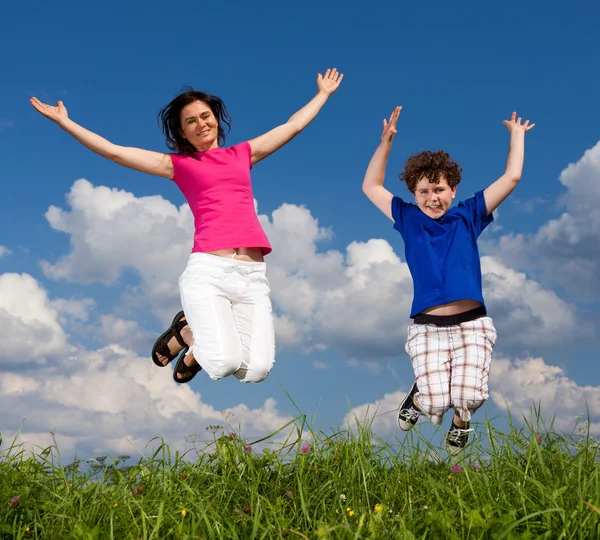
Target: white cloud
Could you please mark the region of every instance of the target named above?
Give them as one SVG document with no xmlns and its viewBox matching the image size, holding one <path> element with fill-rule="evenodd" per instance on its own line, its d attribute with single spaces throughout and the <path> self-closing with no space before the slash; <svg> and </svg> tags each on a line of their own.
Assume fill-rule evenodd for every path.
<svg viewBox="0 0 600 540">
<path fill-rule="evenodd" d="M 345 250 L 319 250 L 320 245 L 332 238 L 332 230 L 323 227 L 307 208 L 284 203 L 269 216 L 261 215 L 260 220 L 274 248 L 267 260 L 275 310 L 275 325 L 278 351 L 292 346 L 307 351 L 329 348 L 340 350 L 350 357 L 372 359 L 402 355 L 412 296 L 412 280 L 406 263 L 401 261 L 387 241 L 379 239 L 351 243 Z M 46 214 L 52 226 L 71 235 L 72 251 L 54 264 L 45 263 L 45 271 L 51 276 L 77 280 L 114 282 L 126 266 L 135 269 L 140 276 L 141 284 L 130 290 L 130 299 L 146 302 L 163 323 L 167 323 L 179 306 L 177 279 L 185 264 L 192 235 L 191 215 L 186 205 L 178 209 L 160 197 L 137 198 L 130 193 L 93 186 L 85 180 L 78 180 L 73 186 L 68 196 L 70 212 L 53 207 Z M 485 284 L 484 293 L 499 332 L 512 337 L 506 344 L 531 346 L 555 343 L 567 336 L 574 329 L 574 309 L 551 292 L 492 258 L 485 258 L 483 268 Z M 131 328 L 116 342 L 127 344 L 127 332 L 138 333 L 137 329 Z M 523 331 L 526 325 L 536 323 L 536 332 Z M 113 325 L 105 318 L 103 328 Z"/>
<path fill-rule="evenodd" d="M 512 270 L 495 258 L 483 256 L 482 263 L 484 294 L 490 315 L 494 318 L 495 325 L 499 331 L 499 344 L 502 345 L 503 338 L 506 337 L 506 346 L 550 346 L 573 339 L 581 329 L 577 327 L 575 306 L 563 301 L 552 291 L 544 289 L 536 282 L 528 279 L 526 275 Z"/>
<path fill-rule="evenodd" d="M 41 365 L 46 363 L 48 359 L 69 353 L 71 349 L 67 342 L 67 338 L 59 322 L 59 313 L 49 300 L 46 292 L 34 278 L 27 274 L 8 273 L 0 275 L 0 325 L 3 337 L 0 349 L 0 365 L 18 367 L 30 364 Z"/>
<path fill-rule="evenodd" d="M 151 345 L 158 337 L 143 329 L 139 325 L 137 321 L 124 319 L 111 314 L 101 316 L 101 326 L 100 331 L 106 343 L 113 344 L 118 344 L 124 347 L 139 351 L 145 350 L 149 356 Z"/>
<path fill-rule="evenodd" d="M 184 268 L 191 249 L 193 233 L 193 218 L 187 205 L 177 208 L 170 202 L 159 196 L 137 198 L 131 193 L 102 186 L 96 187 L 82 178 L 74 183 L 66 199 L 71 210 L 63 210 L 52 205 L 45 215 L 53 229 L 70 234 L 71 252 L 54 263 L 43 262 L 42 267 L 46 275 L 54 279 L 63 279 L 84 283 L 100 282 L 106 284 L 115 284 L 125 268 L 134 268 L 139 274 L 143 285 L 139 295 L 146 296 L 151 305 L 160 306 L 155 312 L 164 323 L 173 316 L 172 311 L 179 309 L 177 279 Z"/>
<path fill-rule="evenodd" d="M 19 442 L 46 446 L 52 443 L 51 431 L 55 431 L 60 450 L 72 455 L 76 450 L 87 455 L 94 452 L 131 453 L 135 445 L 142 449 L 154 436 L 162 437 L 176 448 L 184 448 L 186 436 L 203 431 L 208 424 L 225 425 L 225 418 L 239 432 L 238 423 L 247 439 L 267 435 L 283 426 L 292 417 L 279 411 L 273 398 L 266 398 L 263 405 L 252 409 L 241 403 L 230 408 L 226 413 L 202 402 L 201 397 L 190 385 L 178 385 L 173 382 L 170 368 L 156 368 L 148 356 L 140 357 L 131 349 L 118 345 L 115 341 L 132 344 L 147 336 L 135 322 L 108 315 L 101 317 L 100 327 L 110 344 L 98 350 L 90 351 L 70 345 L 59 321 L 65 311 L 75 318 L 86 319 L 89 301 L 49 300 L 46 290 L 32 277 L 26 274 L 2 274 L 0 278 L 0 325 L 5 330 L 0 355 L 0 410 L 13 412 L 3 417 L 2 434 L 7 441 L 20 431 Z M 28 371 L 23 367 L 29 364 L 38 364 Z"/>
<path fill-rule="evenodd" d="M 514 419 L 521 424 L 524 416 L 532 420 L 532 411 L 539 406 L 543 418 L 549 427 L 549 422 L 553 417 L 555 429 L 573 432 L 579 417 L 586 421 L 588 409 L 591 416 L 590 430 L 593 435 L 600 435 L 600 386 L 581 386 L 567 376 L 563 368 L 547 364 L 542 358 L 527 357 L 522 359 L 510 359 L 503 357 L 494 357 L 490 377 L 490 401 L 503 410 L 509 410 Z M 358 421 L 362 424 L 372 422 L 371 426 L 374 432 L 383 437 L 388 437 L 399 433 L 397 425 L 397 410 L 408 389 L 402 389 L 386 394 L 381 399 L 354 407 L 344 418 L 344 425 L 352 427 Z M 484 415 L 478 414 L 474 420 L 483 421 Z"/>
<path fill-rule="evenodd" d="M 9 249 L 4 246 L 0 245 L 0 258 L 3 258 L 1 257 L 9 255 L 12 253 Z"/>
<path fill-rule="evenodd" d="M 13 395 L 33 393 L 39 388 L 40 384 L 36 379 L 30 376 L 22 375 L 18 375 L 14 373 L 8 373 L 3 373 L 3 374 L 0 380 L 0 394 L 5 395 Z"/>
<path fill-rule="evenodd" d="M 56 299 L 50 302 L 51 307 L 54 308 L 61 316 L 60 321 L 63 325 L 67 317 L 77 321 L 87 322 L 89 318 L 89 313 L 96 305 L 95 301 L 91 298 L 85 298 L 80 300 Z"/>
<path fill-rule="evenodd" d="M 97 351 L 81 351 L 50 369 L 44 368 L 36 372 L 35 378 L 27 375 L 3 373 L 0 379 L 0 409 L 20 412 L 4 419 L 3 433 L 8 439 L 24 423 L 20 442 L 48 441 L 47 432 L 55 430 L 65 446 L 59 448 L 68 455 L 76 450 L 88 456 L 98 451 L 113 453 L 122 452 L 132 453 L 133 445 L 143 448 L 154 437 L 162 437 L 175 448 L 184 448 L 184 438 L 197 432 L 202 434 L 209 424 L 225 425 L 225 418 L 237 430 L 238 423 L 247 439 L 273 433 L 291 419 L 289 415 L 279 412 L 275 401 L 268 397 L 261 407 L 252 409 L 241 403 L 223 412 L 201 401 L 201 396 L 188 385 L 178 385 L 173 382 L 169 368 L 161 369 L 154 366 L 148 358 L 140 358 L 131 350 L 113 344 Z"/>
<path fill-rule="evenodd" d="M 540 276 L 541 282 L 547 286 L 561 285 L 578 300 L 596 302 L 600 297 L 598 284 L 600 272 L 600 183 L 600 142 L 586 152 L 577 163 L 570 164 L 560 173 L 559 180 L 568 189 L 559 202 L 564 206 L 564 212 L 557 218 L 546 223 L 534 234 L 506 234 L 498 240 L 484 243 L 485 252 L 493 254 L 513 267 L 526 269 Z"/>
<path fill-rule="evenodd" d="M 342 350 L 347 357 L 367 359 L 403 355 L 405 334 L 412 297 L 412 280 L 407 265 L 400 260 L 389 243 L 381 239 L 350 243 L 345 253 L 333 249 L 320 254 L 317 250 L 318 242 L 329 237 L 307 209 L 287 204 L 275 211 L 271 222 L 266 215 L 260 217 L 274 247 L 273 254 L 269 256 L 269 275 L 274 303 L 281 313 L 276 322 L 278 347 L 303 347 L 309 351 L 318 346 Z M 516 272 L 492 257 L 483 257 L 482 265 L 486 303 L 501 336 L 500 346 L 548 346 L 567 341 L 576 334 L 575 308 L 522 273 Z M 300 257 L 296 257 L 286 248 L 293 230 L 310 231 L 310 235 L 303 235 L 299 242 Z M 502 336 L 511 336 L 503 343 Z M 532 324 L 537 329 L 531 333 Z"/>
<path fill-rule="evenodd" d="M 567 376 L 563 368 L 547 364 L 542 358 L 527 357 L 523 359 L 496 358 L 493 363 L 490 378 L 490 396 L 496 405 L 502 409 L 508 408 L 513 415 L 525 414 L 527 417 L 535 405 L 541 404 L 541 415 L 547 419 L 555 416 L 555 426 L 570 433 L 575 426 L 577 417 L 583 415 L 586 419 L 588 408 L 593 419 L 600 420 L 600 386 L 581 386 Z M 593 434 L 600 434 L 600 423 L 596 422 L 591 425 Z"/>
<path fill-rule="evenodd" d="M 246 434 L 263 435 L 274 431 L 291 419 L 269 398 L 256 410 L 239 403 L 226 413 L 206 404 L 191 386 L 174 384 L 169 369 L 160 369 L 134 352 L 152 338 L 136 321 L 105 314 L 94 326 L 109 344 L 98 351 L 74 350 L 61 326 L 66 320 L 88 321 L 94 300 L 49 299 L 45 290 L 29 275 L 0 274 L 0 325 L 9 331 L 0 351 L 0 409 L 20 412 L 10 417 L 3 434 L 8 438 L 20 428 L 21 416 L 26 419 L 22 439 L 47 444 L 50 429 L 56 428 L 59 442 L 66 452 L 132 452 L 132 443 L 143 447 L 154 435 L 180 446 L 184 437 L 211 424 L 224 424 L 224 414 Z M 379 372 L 381 357 L 404 356 L 404 338 L 413 291 L 409 269 L 386 240 L 376 239 L 348 244 L 345 250 L 321 249 L 334 236 L 304 207 L 285 203 L 270 216 L 259 216 L 275 250 L 267 259 L 274 306 L 278 349 L 288 346 L 311 351 L 333 348 L 344 352 L 351 366 L 365 361 L 369 370 Z M 159 196 L 139 198 L 125 191 L 92 186 L 87 180 L 77 180 L 67 196 L 69 209 L 49 208 L 46 218 L 54 229 L 70 235 L 71 251 L 56 262 L 42 264 L 47 276 L 78 282 L 116 284 L 125 269 L 134 269 L 141 282 L 129 291 L 130 298 L 145 302 L 164 323 L 170 321 L 179 304 L 177 281 L 192 247 L 193 221 L 187 204 L 178 208 Z M 507 266 L 505 260 L 520 260 L 499 249 L 500 256 L 483 257 L 484 294 L 503 343 L 529 347 L 566 343 L 576 333 L 575 308 L 528 276 Z M 513 412 L 527 409 L 537 396 L 560 414 L 565 426 L 586 409 L 580 396 L 587 396 L 592 410 L 600 410 L 598 387 L 580 387 L 559 368 L 547 365 L 541 359 L 509 360 L 501 358 L 494 363 L 492 398 L 498 405 L 504 391 Z M 598 243 L 600 227 L 593 216 L 586 220 L 600 204 L 591 194 L 599 183 L 580 181 L 597 173 L 600 145 L 560 176 L 568 191 L 565 214 L 530 237 L 503 236 L 501 247 L 514 240 L 513 246 L 547 257 L 556 255 L 564 244 L 580 250 L 583 241 Z M 378 433 L 396 430 L 396 409 L 405 392 L 398 389 L 372 404 L 359 405 L 346 416 L 347 424 L 377 410 L 373 426 Z M 597 271 L 597 260 L 581 249 L 582 264 L 577 277 Z M 2 365 L 43 364 L 35 373 L 1 371 Z M 593 239 L 583 225 L 589 222 L 597 235 Z M 312 366 L 324 370 L 328 365 L 317 360 Z"/>
<path fill-rule="evenodd" d="M 400 389 L 394 392 L 386 394 L 381 398 L 372 403 L 366 403 L 352 408 L 346 415 L 344 419 L 344 425 L 348 427 L 354 427 L 358 421 L 362 425 L 369 424 L 374 433 L 384 437 L 397 433 L 399 429 L 397 425 L 397 413 L 399 405 L 406 395 L 408 388 L 406 389 Z"/>
</svg>

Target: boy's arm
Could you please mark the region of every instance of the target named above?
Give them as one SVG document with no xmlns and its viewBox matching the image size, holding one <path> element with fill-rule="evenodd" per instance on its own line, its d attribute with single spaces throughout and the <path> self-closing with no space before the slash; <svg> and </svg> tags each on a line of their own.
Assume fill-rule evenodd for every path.
<svg viewBox="0 0 600 540">
<path fill-rule="evenodd" d="M 529 124 L 529 119 L 521 126 L 521 118 L 516 119 L 516 112 L 512 112 L 511 120 L 502 121 L 510 131 L 510 138 L 509 149 L 505 173 L 484 191 L 484 198 L 488 215 L 492 214 L 497 208 L 508 196 L 515 188 L 521 177 L 524 159 L 524 143 L 525 133 L 533 128 L 536 124 Z"/>
<path fill-rule="evenodd" d="M 383 131 L 381 143 L 376 150 L 371 159 L 363 180 L 362 189 L 365 194 L 390 220 L 394 221 L 391 210 L 391 203 L 393 198 L 393 194 L 383 187 L 387 162 L 391 148 L 394 135 L 397 133 L 396 124 L 402 107 L 396 107 L 391 116 L 389 122 L 383 119 Z"/>
</svg>

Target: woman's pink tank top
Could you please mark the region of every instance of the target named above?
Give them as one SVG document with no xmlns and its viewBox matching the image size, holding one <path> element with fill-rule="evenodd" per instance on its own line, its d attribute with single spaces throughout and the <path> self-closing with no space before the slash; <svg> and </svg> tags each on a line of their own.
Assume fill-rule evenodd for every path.
<svg viewBox="0 0 600 540">
<path fill-rule="evenodd" d="M 264 256 L 273 250 L 260 224 L 255 210 L 250 176 L 251 162 L 251 148 L 248 142 L 226 148 L 217 148 L 202 152 L 197 152 L 194 157 L 180 154 L 171 154 L 174 172 L 173 180 L 182 192 L 188 202 L 194 217 L 195 225 L 193 252 L 207 252 L 219 250 L 246 247 L 262 248 Z"/>
</svg>

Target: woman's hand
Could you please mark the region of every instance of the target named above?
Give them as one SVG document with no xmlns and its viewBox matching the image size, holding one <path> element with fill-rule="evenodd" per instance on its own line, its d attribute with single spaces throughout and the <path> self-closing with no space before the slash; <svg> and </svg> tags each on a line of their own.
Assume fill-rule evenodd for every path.
<svg viewBox="0 0 600 540">
<path fill-rule="evenodd" d="M 35 109 L 42 115 L 60 125 L 61 124 L 68 120 L 68 114 L 67 110 L 62 101 L 58 101 L 56 106 L 51 106 L 40 101 L 35 97 L 30 98 L 30 102 Z"/>
<path fill-rule="evenodd" d="M 324 75 L 318 74 L 317 80 L 317 84 L 319 93 L 323 93 L 328 97 L 335 92 L 335 91 L 339 86 L 343 78 L 343 74 L 339 73 L 336 67 L 332 69 L 327 69 Z"/>
</svg>

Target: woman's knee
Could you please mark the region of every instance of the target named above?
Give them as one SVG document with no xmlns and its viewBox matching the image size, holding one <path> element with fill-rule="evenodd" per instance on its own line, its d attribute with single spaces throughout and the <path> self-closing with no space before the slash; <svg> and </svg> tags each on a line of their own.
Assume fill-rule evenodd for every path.
<svg viewBox="0 0 600 540">
<path fill-rule="evenodd" d="M 212 380 L 219 380 L 235 373 L 239 370 L 242 364 L 242 355 L 240 350 L 239 354 L 233 353 L 217 355 L 215 354 L 208 354 L 198 346 L 194 346 L 193 351 L 194 357 L 198 363 L 206 373 Z"/>
<path fill-rule="evenodd" d="M 248 365 L 241 368 L 239 375 L 235 375 L 243 382 L 250 382 L 257 383 L 266 379 L 271 371 L 274 363 L 274 359 L 265 359 L 262 361 L 256 359 Z"/>
<path fill-rule="evenodd" d="M 247 370 L 245 375 L 240 381 L 247 383 L 257 383 L 262 381 L 266 379 L 270 373 L 271 369 L 255 369 L 251 370 Z"/>
</svg>

